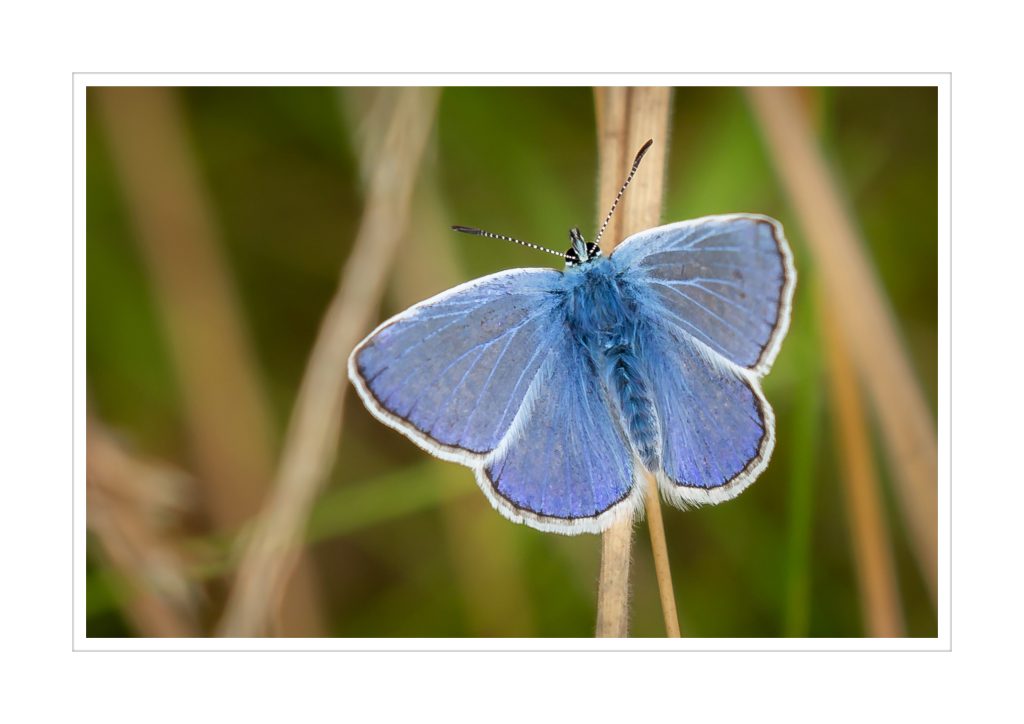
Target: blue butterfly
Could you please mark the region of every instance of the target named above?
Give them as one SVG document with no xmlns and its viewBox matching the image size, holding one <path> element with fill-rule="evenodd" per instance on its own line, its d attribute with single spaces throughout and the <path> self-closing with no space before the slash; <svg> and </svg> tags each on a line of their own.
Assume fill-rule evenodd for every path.
<svg viewBox="0 0 1024 724">
<path fill-rule="evenodd" d="M 777 354 L 788 327 L 796 274 L 781 224 L 757 213 L 705 217 L 650 229 L 627 238 L 606 258 L 574 228 L 563 271 L 547 268 L 510 269 L 466 283 L 416 305 L 382 324 L 355 348 L 348 362 L 349 376 L 370 413 L 435 456 L 471 467 L 485 496 L 505 517 L 541 530 L 569 534 L 601 532 L 623 516 L 634 516 L 643 507 L 644 469 L 655 476 L 664 497 L 678 507 L 718 503 L 735 497 L 764 471 L 774 446 L 774 415 L 759 386 Z M 650 143 L 638 155 L 596 238 L 598 242 Z M 458 231 L 512 241 L 561 256 L 558 252 L 470 227 L 452 227 Z"/>
</svg>

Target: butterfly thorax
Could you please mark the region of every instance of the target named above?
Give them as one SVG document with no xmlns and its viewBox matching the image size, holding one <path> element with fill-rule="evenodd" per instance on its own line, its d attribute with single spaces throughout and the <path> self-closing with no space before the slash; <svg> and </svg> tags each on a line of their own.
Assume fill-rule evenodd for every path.
<svg viewBox="0 0 1024 724">
<path fill-rule="evenodd" d="M 627 278 L 616 271 L 613 264 L 605 258 L 595 258 L 568 273 L 565 308 L 566 322 L 572 336 L 588 361 L 590 373 L 600 376 L 609 395 L 618 408 L 626 427 L 625 432 L 639 457 L 649 469 L 656 469 L 658 447 L 656 417 L 640 360 L 638 341 L 643 337 L 642 328 L 646 322 L 638 312 L 635 301 L 636 297 Z"/>
</svg>

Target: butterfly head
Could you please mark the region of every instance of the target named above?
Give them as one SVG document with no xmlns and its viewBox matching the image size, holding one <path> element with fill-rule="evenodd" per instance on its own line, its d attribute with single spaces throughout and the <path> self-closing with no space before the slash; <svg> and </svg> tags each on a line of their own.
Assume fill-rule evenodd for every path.
<svg viewBox="0 0 1024 724">
<path fill-rule="evenodd" d="M 564 256 L 567 268 L 573 267 L 583 264 L 601 256 L 601 251 L 599 246 L 593 242 L 586 242 L 581 233 L 577 227 L 573 227 L 569 233 L 571 244 L 570 248 L 566 251 Z"/>
<path fill-rule="evenodd" d="M 635 157 L 630 171 L 612 204 L 610 209 L 601 226 L 594 242 L 586 242 L 578 228 L 574 226 L 570 231 L 571 246 L 563 255 L 554 250 L 512 237 L 485 231 L 476 227 L 452 226 L 453 230 L 463 233 L 508 241 L 530 248 L 564 258 L 567 269 L 583 265 L 602 256 L 599 244 L 617 206 L 623 195 L 636 173 L 642 159 L 654 140 L 648 140 L 641 148 Z"/>
</svg>

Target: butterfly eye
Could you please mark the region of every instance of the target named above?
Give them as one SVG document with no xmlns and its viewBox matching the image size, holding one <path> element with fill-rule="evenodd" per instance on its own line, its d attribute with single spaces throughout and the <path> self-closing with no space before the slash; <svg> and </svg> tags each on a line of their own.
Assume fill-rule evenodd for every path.
<svg viewBox="0 0 1024 724">
<path fill-rule="evenodd" d="M 581 260 L 575 247 L 571 247 L 565 252 L 564 256 L 567 266 L 576 266 L 582 263 L 601 256 L 601 251 L 599 246 L 593 242 L 586 243 L 586 259 Z"/>
</svg>

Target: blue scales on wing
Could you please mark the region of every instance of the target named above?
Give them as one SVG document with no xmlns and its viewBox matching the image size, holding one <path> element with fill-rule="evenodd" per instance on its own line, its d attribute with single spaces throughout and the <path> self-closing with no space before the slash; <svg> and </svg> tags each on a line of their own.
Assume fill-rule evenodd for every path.
<svg viewBox="0 0 1024 724">
<path fill-rule="evenodd" d="M 731 215 L 704 218 L 664 226 L 641 232 L 625 240 L 614 252 L 613 258 L 620 267 L 629 267 L 645 274 L 653 297 L 661 307 L 662 316 L 682 331 L 733 363 L 763 376 L 770 367 L 786 330 L 795 275 L 780 224 L 770 218 L 756 215 Z"/>
<path fill-rule="evenodd" d="M 534 383 L 521 420 L 517 420 L 509 440 L 478 474 L 495 493 L 513 506 L 517 515 L 535 522 L 546 518 L 564 521 L 587 521 L 583 528 L 597 530 L 600 525 L 595 520 L 628 499 L 633 486 L 633 455 L 620 425 L 614 418 L 603 389 L 603 384 L 587 352 L 564 335 L 550 361 Z"/>
<path fill-rule="evenodd" d="M 699 219 L 647 230 L 627 239 L 612 255 L 612 261 L 631 279 L 644 315 L 649 321 L 643 356 L 646 378 L 660 433 L 660 481 L 663 492 L 678 505 L 714 503 L 736 496 L 764 470 L 774 444 L 774 413 L 761 392 L 758 378 L 769 370 L 788 325 L 795 274 L 781 226 L 771 218 L 755 215 L 732 215 Z"/>
<path fill-rule="evenodd" d="M 754 480 L 767 463 L 774 443 L 772 411 L 754 379 L 719 361 L 710 352 L 666 324 L 660 331 L 652 333 L 645 358 L 648 383 L 661 434 L 661 485 L 664 493 L 677 505 L 716 503 L 735 496 Z"/>
<path fill-rule="evenodd" d="M 350 361 L 350 375 L 365 402 L 379 419 L 399 430 L 435 455 L 467 464 L 477 464 L 499 444 L 511 426 L 536 375 L 553 349 L 552 315 L 562 274 L 552 269 L 525 269 L 503 272 L 470 282 L 415 306 L 382 325 L 355 350 Z"/>
<path fill-rule="evenodd" d="M 592 354 L 569 331 L 565 301 L 568 282 L 562 273 L 548 269 L 521 269 L 485 277 L 419 304 L 382 325 L 355 350 L 349 362 L 350 377 L 370 411 L 435 455 L 475 468 L 478 483 L 495 506 L 508 517 L 544 530 L 565 532 L 598 531 L 612 516 L 633 511 L 633 453 L 606 395 L 603 379 Z"/>
</svg>

